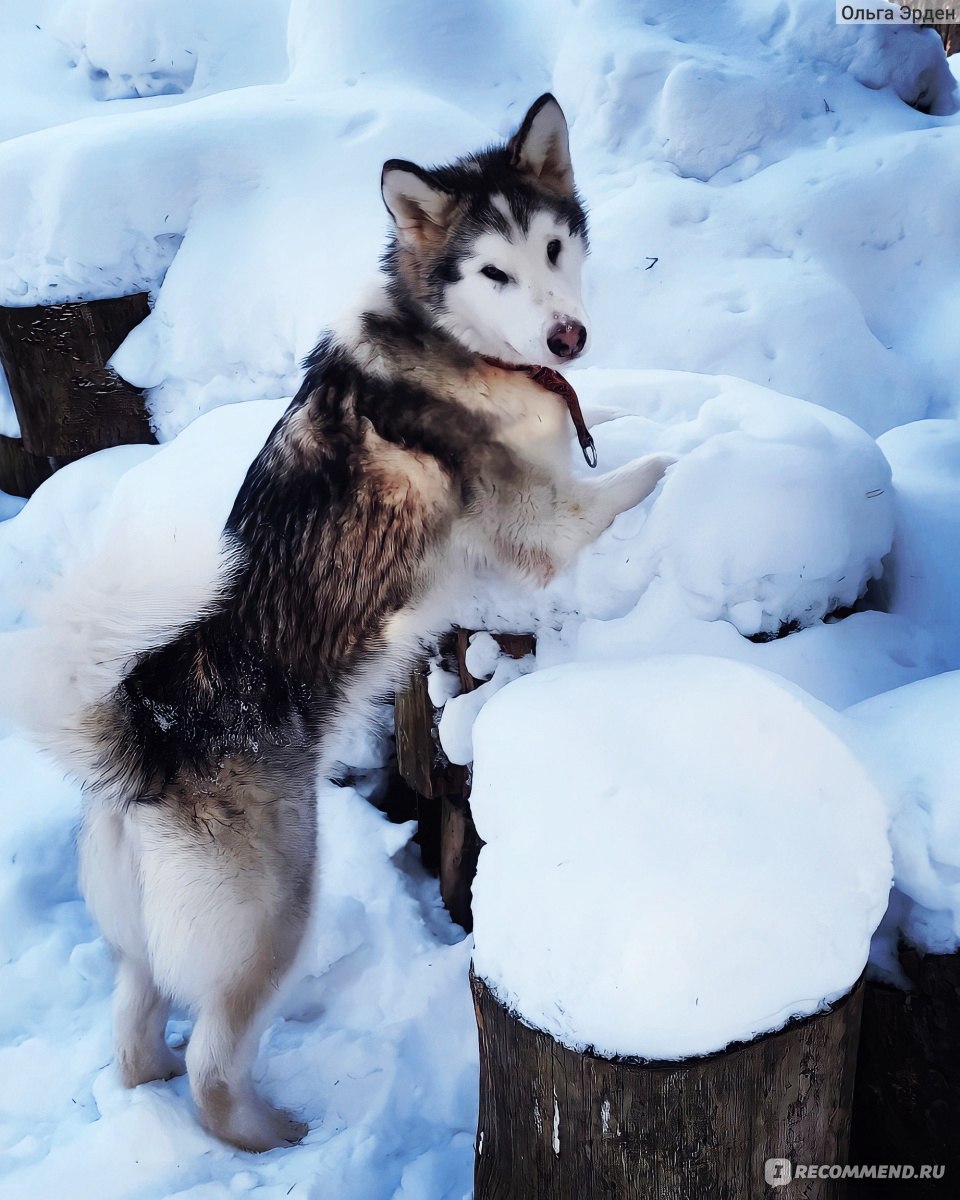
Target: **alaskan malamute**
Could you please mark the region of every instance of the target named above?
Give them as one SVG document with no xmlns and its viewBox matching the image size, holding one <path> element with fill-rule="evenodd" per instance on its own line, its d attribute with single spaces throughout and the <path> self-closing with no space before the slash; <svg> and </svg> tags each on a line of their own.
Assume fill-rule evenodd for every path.
<svg viewBox="0 0 960 1200">
<path fill-rule="evenodd" d="M 210 1132 L 240 1148 L 262 1150 L 302 1138 L 307 1126 L 256 1094 L 250 1078 L 267 1003 L 295 958 L 311 908 L 316 867 L 315 786 L 336 734 L 372 697 L 390 689 L 430 639 L 448 623 L 450 589 L 470 569 L 493 566 L 541 586 L 614 520 L 652 492 L 670 460 L 654 455 L 592 480 L 573 478 L 571 434 L 593 452 L 574 394 L 553 369 L 578 357 L 589 338 L 579 287 L 586 246 L 586 215 L 574 188 L 565 118 L 552 95 L 538 99 L 508 142 L 434 170 L 392 159 L 383 167 L 382 194 L 394 226 L 378 286 L 363 309 L 323 338 L 307 361 L 304 384 L 247 473 L 223 536 L 233 558 L 212 604 L 164 643 L 128 659 L 121 681 L 79 718 L 87 799 L 81 842 L 82 889 L 118 959 L 114 1033 L 121 1076 L 129 1087 L 187 1069 L 201 1121 Z M 197 1018 L 183 1064 L 164 1041 L 168 1005 L 188 1005 Z"/>
</svg>

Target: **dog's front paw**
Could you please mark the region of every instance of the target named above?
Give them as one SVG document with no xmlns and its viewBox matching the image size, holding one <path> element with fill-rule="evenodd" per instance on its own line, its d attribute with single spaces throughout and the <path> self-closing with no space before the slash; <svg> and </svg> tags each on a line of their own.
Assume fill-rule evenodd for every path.
<svg viewBox="0 0 960 1200">
<path fill-rule="evenodd" d="M 655 488 L 669 467 L 678 461 L 676 457 L 668 454 L 653 454 L 637 460 L 625 467 L 624 471 L 629 473 L 630 485 L 630 494 L 624 509 L 632 508 L 647 498 Z"/>
</svg>

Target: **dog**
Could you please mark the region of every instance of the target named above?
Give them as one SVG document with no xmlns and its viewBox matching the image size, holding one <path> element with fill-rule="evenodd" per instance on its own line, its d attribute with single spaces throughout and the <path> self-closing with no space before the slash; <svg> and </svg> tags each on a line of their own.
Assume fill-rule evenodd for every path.
<svg viewBox="0 0 960 1200">
<path fill-rule="evenodd" d="M 361 309 L 324 336 L 305 363 L 304 383 L 247 472 L 223 534 L 225 564 L 213 598 L 161 642 L 131 655 L 118 682 L 81 712 L 71 735 L 83 762 L 85 801 L 79 848 L 81 889 L 118 961 L 113 1025 L 121 1081 L 129 1087 L 187 1071 L 201 1124 L 213 1135 L 244 1150 L 262 1151 L 301 1140 L 308 1126 L 257 1094 L 250 1074 L 271 1001 L 298 953 L 311 911 L 316 871 L 315 782 L 331 769 L 337 735 L 401 678 L 448 622 L 452 592 L 467 571 L 492 568 L 543 586 L 616 518 L 651 494 L 672 459 L 652 455 L 600 477 L 575 478 L 571 466 L 571 433 L 576 429 L 587 454 L 593 448 L 571 390 L 553 370 L 581 355 L 589 335 L 580 293 L 588 223 L 573 180 L 566 121 L 556 99 L 546 94 L 535 102 L 510 140 L 435 169 L 390 159 L 382 171 L 382 194 L 393 228 L 377 285 Z M 176 1001 L 196 1016 L 184 1061 L 164 1041 L 168 1009 Z"/>
</svg>

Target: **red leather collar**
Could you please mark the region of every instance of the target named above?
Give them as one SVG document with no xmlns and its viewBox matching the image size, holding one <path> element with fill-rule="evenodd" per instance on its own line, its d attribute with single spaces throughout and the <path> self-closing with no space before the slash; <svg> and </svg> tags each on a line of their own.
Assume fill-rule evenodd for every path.
<svg viewBox="0 0 960 1200">
<path fill-rule="evenodd" d="M 482 356 L 485 362 L 501 369 L 524 373 L 535 383 L 558 396 L 565 401 L 572 421 L 575 427 L 580 446 L 588 466 L 595 469 L 598 459 L 594 441 L 588 430 L 582 414 L 578 397 L 574 389 L 566 379 L 555 370 L 544 366 L 515 364 L 507 363 L 489 356 Z"/>
</svg>

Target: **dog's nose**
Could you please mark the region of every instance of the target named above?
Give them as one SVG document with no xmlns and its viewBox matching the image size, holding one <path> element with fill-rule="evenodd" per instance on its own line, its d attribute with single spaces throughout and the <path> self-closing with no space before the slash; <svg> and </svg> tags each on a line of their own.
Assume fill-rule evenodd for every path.
<svg viewBox="0 0 960 1200">
<path fill-rule="evenodd" d="M 547 338 L 547 345 L 551 353 L 560 358 L 573 359 L 581 353 L 586 343 L 587 333 L 585 326 L 579 322 L 571 319 L 557 321 L 550 331 Z"/>
</svg>

